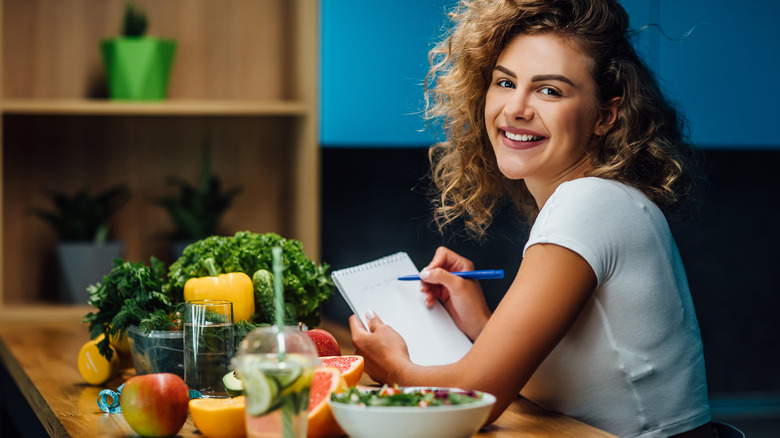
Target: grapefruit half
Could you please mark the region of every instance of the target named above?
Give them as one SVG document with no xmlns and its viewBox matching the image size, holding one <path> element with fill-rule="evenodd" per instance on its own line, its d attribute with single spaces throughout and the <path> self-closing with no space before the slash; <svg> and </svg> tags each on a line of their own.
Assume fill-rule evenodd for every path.
<svg viewBox="0 0 780 438">
<path fill-rule="evenodd" d="M 324 367 L 316 369 L 312 379 L 309 400 L 307 438 L 321 438 L 338 437 L 344 434 L 341 428 L 336 421 L 332 414 L 328 401 L 331 393 L 340 393 L 346 391 L 348 387 L 338 368 L 331 367 Z"/>
<path fill-rule="evenodd" d="M 355 387 L 359 382 L 362 377 L 364 369 L 364 358 L 359 355 L 345 355 L 341 356 L 330 356 L 320 357 L 320 360 L 323 367 L 334 367 L 338 369 L 349 387 Z"/>
</svg>

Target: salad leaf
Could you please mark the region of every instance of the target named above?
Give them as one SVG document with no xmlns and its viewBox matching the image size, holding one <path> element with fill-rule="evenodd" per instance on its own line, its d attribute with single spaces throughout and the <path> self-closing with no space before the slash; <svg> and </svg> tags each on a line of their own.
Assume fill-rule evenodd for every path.
<svg viewBox="0 0 780 438">
<path fill-rule="evenodd" d="M 442 388 L 428 389 L 402 390 L 396 386 L 392 390 L 388 390 L 389 386 L 385 385 L 381 388 L 373 390 L 360 390 L 354 387 L 343 393 L 331 393 L 331 400 L 335 402 L 364 406 L 418 407 L 423 408 L 434 406 L 445 406 L 472 403 L 481 399 L 481 395 L 474 391 L 451 390 Z"/>
</svg>

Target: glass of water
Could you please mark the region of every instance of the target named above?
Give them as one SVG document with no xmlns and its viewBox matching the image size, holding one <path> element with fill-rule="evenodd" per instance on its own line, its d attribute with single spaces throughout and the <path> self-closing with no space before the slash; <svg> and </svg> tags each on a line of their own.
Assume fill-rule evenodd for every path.
<svg viewBox="0 0 780 438">
<path fill-rule="evenodd" d="M 233 360 L 237 375 L 242 381 L 246 398 L 246 425 L 248 438 L 307 438 L 308 405 L 313 376 L 320 363 L 316 348 L 311 339 L 297 328 L 287 327 L 280 331 L 276 326 L 258 328 L 249 333 L 242 341 Z"/>
<path fill-rule="evenodd" d="M 227 397 L 228 395 L 222 381 L 223 376 L 231 370 L 230 364 L 235 348 L 232 302 L 215 300 L 199 300 L 185 302 L 184 329 L 184 380 L 190 389 L 199 391 L 205 397 Z"/>
</svg>

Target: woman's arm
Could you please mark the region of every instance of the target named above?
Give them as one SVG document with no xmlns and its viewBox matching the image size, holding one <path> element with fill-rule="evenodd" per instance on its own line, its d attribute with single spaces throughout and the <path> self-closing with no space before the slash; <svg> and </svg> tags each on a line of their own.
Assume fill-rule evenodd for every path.
<svg viewBox="0 0 780 438">
<path fill-rule="evenodd" d="M 561 246 L 550 244 L 535 244 L 527 250 L 515 280 L 468 353 L 459 361 L 450 365 L 426 367 L 413 364 L 409 359 L 405 344 L 398 334 L 378 318 L 369 321 L 370 332 L 364 329 L 354 315 L 350 321 L 354 345 L 366 360 L 366 370 L 372 378 L 378 381 L 408 386 L 420 385 L 457 387 L 484 391 L 495 395 L 498 399 L 488 421 L 493 422 L 516 397 L 536 369 L 574 323 L 596 287 L 596 277 L 590 266 L 581 256 Z"/>
</svg>

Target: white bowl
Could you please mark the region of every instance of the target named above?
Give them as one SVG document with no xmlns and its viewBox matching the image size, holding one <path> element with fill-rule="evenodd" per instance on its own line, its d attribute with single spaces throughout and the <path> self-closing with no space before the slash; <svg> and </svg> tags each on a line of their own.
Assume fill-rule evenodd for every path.
<svg viewBox="0 0 780 438">
<path fill-rule="evenodd" d="M 475 434 L 485 423 L 496 400 L 494 396 L 488 393 L 481 393 L 483 398 L 475 402 L 457 405 L 420 407 L 378 406 L 364 406 L 328 401 L 335 419 L 350 438 L 466 438 Z M 421 389 L 440 389 L 459 390 L 455 388 L 421 387 L 407 387 L 402 389 L 406 391 Z"/>
</svg>

